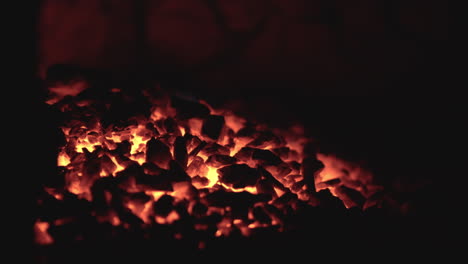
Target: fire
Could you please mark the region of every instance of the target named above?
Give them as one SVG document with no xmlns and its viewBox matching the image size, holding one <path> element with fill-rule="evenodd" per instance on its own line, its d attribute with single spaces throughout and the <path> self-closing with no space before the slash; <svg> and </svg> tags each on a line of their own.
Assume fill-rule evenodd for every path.
<svg viewBox="0 0 468 264">
<path fill-rule="evenodd" d="M 70 158 L 66 153 L 62 152 L 58 155 L 57 164 L 59 166 L 66 166 L 71 163 Z"/>
<path fill-rule="evenodd" d="M 174 225 L 179 221 L 194 221 L 193 228 L 201 232 L 210 232 L 211 237 L 226 236 L 238 231 L 247 237 L 254 229 L 274 226 L 281 230 L 285 229 L 282 215 L 295 210 L 292 204 L 300 202 L 313 206 L 317 205 L 316 192 L 327 189 L 342 200 L 346 207 L 363 206 L 349 195 L 350 190 L 367 199 L 380 190 L 373 182 L 373 175 L 363 168 L 330 155 L 319 154 L 310 161 L 313 165 L 308 167 L 303 149 L 309 141 L 300 125 L 285 131 L 270 129 L 263 124 L 253 124 L 229 111 L 214 109 L 205 102 L 189 101 L 172 101 L 167 97 L 158 98 L 145 91 L 148 101 L 154 104 L 148 117 L 140 116 L 110 123 L 104 117 L 106 113 L 93 106 L 99 103 L 109 105 L 104 102 L 68 102 L 69 107 L 59 106 L 63 112 L 81 109 L 62 124 L 62 130 L 66 139 L 66 145 L 61 147 L 56 165 L 64 168 L 65 185 L 54 189 L 47 187 L 46 191 L 52 198 L 64 203 L 72 198 L 89 202 L 91 212 L 99 222 L 126 229 L 139 228 L 150 228 L 155 225 Z M 50 223 L 37 221 L 35 227 L 38 244 L 50 244 L 55 240 L 47 233 Z M 60 101 L 60 97 L 47 101 L 53 106 Z M 180 229 L 173 235 L 178 238 L 184 237 Z"/>
<path fill-rule="evenodd" d="M 209 181 L 209 184 L 205 187 L 209 188 L 211 187 L 218 182 L 218 174 L 217 169 L 212 167 L 208 166 L 208 171 L 206 175 L 206 177 Z"/>
</svg>

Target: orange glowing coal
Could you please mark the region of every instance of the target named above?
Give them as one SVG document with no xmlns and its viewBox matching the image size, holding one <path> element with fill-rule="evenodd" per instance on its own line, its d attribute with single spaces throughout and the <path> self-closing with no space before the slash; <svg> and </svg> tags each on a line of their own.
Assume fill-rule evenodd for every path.
<svg viewBox="0 0 468 264">
<path fill-rule="evenodd" d="M 303 147 L 310 142 L 299 125 L 286 131 L 270 128 L 264 124 L 257 124 L 226 110 L 214 109 L 205 102 L 193 99 L 171 97 L 154 91 L 144 91 L 144 98 L 151 104 L 148 115 L 137 115 L 121 119 L 117 116 L 109 116 L 113 109 L 112 102 L 77 99 L 73 97 L 62 100 L 67 93 L 59 91 L 54 87 L 52 95 L 57 95 L 47 101 L 50 105 L 61 110 L 67 118 L 61 128 L 67 143 L 58 150 L 57 166 L 63 170 L 64 186 L 46 188 L 47 200 L 63 204 L 72 199 L 88 204 L 87 211 L 98 222 L 129 229 L 136 225 L 140 228 L 149 228 L 160 225 L 177 226 L 178 221 L 189 222 L 198 232 L 207 232 L 214 237 L 226 236 L 235 231 L 248 236 L 258 228 L 274 227 L 279 231 L 283 230 L 283 216 L 293 208 L 290 204 L 297 202 L 315 206 L 319 203 L 315 195 L 318 191 L 329 189 L 331 194 L 341 199 L 347 208 L 357 206 L 362 208 L 372 206 L 367 200 L 380 190 L 380 186 L 374 184 L 372 174 L 358 166 L 330 155 L 319 154 L 308 158 Z M 35 226 L 37 242 L 41 244 L 51 244 L 55 240 L 47 231 L 62 226 L 71 221 L 80 221 L 76 216 L 57 216 L 55 220 L 38 219 Z M 112 98 L 126 98 L 125 94 L 119 89 L 111 89 Z M 176 239 L 182 237 L 184 232 L 175 232 Z M 356 199 L 356 195 L 362 198 L 363 202 Z"/>
</svg>

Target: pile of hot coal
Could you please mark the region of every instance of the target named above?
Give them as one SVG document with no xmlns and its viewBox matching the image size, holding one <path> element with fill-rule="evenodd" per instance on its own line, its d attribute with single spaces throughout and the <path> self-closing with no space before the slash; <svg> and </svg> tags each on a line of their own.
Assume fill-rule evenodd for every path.
<svg viewBox="0 0 468 264">
<path fill-rule="evenodd" d="M 61 127 L 65 143 L 58 151 L 57 174 L 52 177 L 53 181 L 44 185 L 44 190 L 37 201 L 38 213 L 35 229 L 37 244 L 63 243 L 106 236 L 112 238 L 130 231 L 148 237 L 163 232 L 177 239 L 195 237 L 200 248 L 204 247 L 204 238 L 227 237 L 232 235 L 251 236 L 260 230 L 287 231 L 289 227 L 284 220 L 299 208 L 318 206 L 324 194 L 343 202 L 343 208 L 358 207 L 363 209 L 379 205 L 379 200 L 375 198 L 382 188 L 374 183 L 372 174 L 356 165 L 328 155 L 303 150 L 312 141 L 305 137 L 301 126 L 294 126 L 286 131 L 248 120 L 227 110 L 213 109 L 208 103 L 188 97 L 169 95 L 160 89 L 146 89 L 136 95 L 117 88 L 107 90 L 104 96 L 90 96 L 86 89 L 76 86 L 52 87 L 49 105 L 62 113 L 63 121 Z"/>
</svg>

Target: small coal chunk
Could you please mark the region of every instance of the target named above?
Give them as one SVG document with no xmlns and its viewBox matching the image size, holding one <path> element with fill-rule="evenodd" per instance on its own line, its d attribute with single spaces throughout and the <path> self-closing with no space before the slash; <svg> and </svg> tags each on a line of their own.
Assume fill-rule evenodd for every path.
<svg viewBox="0 0 468 264">
<path fill-rule="evenodd" d="M 197 217 L 195 218 L 200 218 L 205 217 L 208 211 L 208 207 L 204 204 L 200 202 L 196 202 L 191 208 L 191 212 L 192 216 Z"/>
<path fill-rule="evenodd" d="M 225 124 L 225 121 L 224 116 L 216 115 L 211 115 L 207 117 L 206 117 L 203 123 L 202 130 L 202 134 L 209 137 L 210 139 L 214 140 L 218 140 L 218 139 Z"/>
<path fill-rule="evenodd" d="M 171 160 L 169 163 L 169 169 L 168 173 L 170 176 L 173 182 L 190 181 L 190 177 L 180 165 L 177 161 Z"/>
<path fill-rule="evenodd" d="M 340 197 L 348 208 L 357 207 L 362 208 L 366 200 L 359 191 L 347 187 L 343 185 L 340 186 L 336 188 L 336 190 L 338 197 Z"/>
<path fill-rule="evenodd" d="M 285 216 L 281 210 L 275 206 L 271 204 L 266 203 L 262 205 L 264 209 L 272 219 L 277 221 L 278 223 L 278 224 L 283 222 L 285 217 Z"/>
<path fill-rule="evenodd" d="M 250 161 L 252 158 L 253 153 L 255 150 L 255 148 L 247 147 L 243 147 L 233 156 L 239 160 L 239 161 L 246 162 Z"/>
<path fill-rule="evenodd" d="M 130 193 L 129 195 L 129 199 L 134 202 L 141 203 L 139 204 L 144 204 L 151 200 L 151 197 L 149 196 L 144 192 L 138 192 L 134 193 Z"/>
<path fill-rule="evenodd" d="M 118 156 L 114 156 L 117 162 L 117 163 L 123 167 L 127 168 L 127 167 L 135 165 L 139 165 L 139 163 L 133 160 L 126 156 L 122 155 L 116 155 Z"/>
<path fill-rule="evenodd" d="M 153 138 L 148 141 L 146 147 L 146 161 L 154 163 L 160 167 L 164 169 L 169 169 L 169 163 L 172 159 L 172 155 L 168 146 L 161 141 L 153 137 Z"/>
<path fill-rule="evenodd" d="M 225 136 L 228 137 L 228 141 L 234 143 L 235 133 L 233 129 L 228 126 L 226 126 Z"/>
<path fill-rule="evenodd" d="M 263 148 L 271 146 L 276 147 L 280 147 L 284 145 L 284 139 L 270 131 L 262 131 L 257 137 L 247 144 L 248 147 L 261 148 Z"/>
<path fill-rule="evenodd" d="M 206 162 L 206 165 L 217 168 L 228 165 L 231 165 L 237 162 L 237 159 L 228 155 L 214 154 L 209 157 Z"/>
<path fill-rule="evenodd" d="M 144 174 L 143 168 L 137 163 L 133 163 L 133 164 L 127 167 L 123 170 L 116 173 L 116 178 L 122 178 L 137 177 L 140 175 Z"/>
<path fill-rule="evenodd" d="M 283 182 L 284 182 L 284 177 L 291 173 L 292 170 L 287 163 L 281 162 L 283 163 L 281 163 L 277 165 L 266 165 L 264 166 L 266 170 L 272 174 L 278 181 Z"/>
<path fill-rule="evenodd" d="M 126 140 L 118 143 L 116 149 L 111 152 L 113 153 L 117 153 L 121 155 L 130 154 L 131 148 L 132 147 L 130 142 Z"/>
<path fill-rule="evenodd" d="M 108 204 L 106 196 L 106 191 L 112 194 L 112 193 L 116 191 L 117 186 L 115 184 L 113 177 L 103 177 L 98 179 L 94 182 L 94 183 L 91 188 L 92 200 L 92 202 L 95 207 L 95 208 L 102 209 L 107 208 Z"/>
<path fill-rule="evenodd" d="M 318 201 L 314 194 L 317 192 L 307 189 L 298 189 L 300 190 L 296 192 L 298 196 L 298 199 L 305 202 L 310 205 L 314 206 L 318 205 Z"/>
<path fill-rule="evenodd" d="M 179 217 L 178 221 L 175 224 L 175 229 L 176 229 L 180 232 L 187 235 L 191 232 L 194 231 L 193 228 L 193 219 L 189 213 L 188 210 L 186 202 L 177 202 L 175 205 L 174 211 L 176 212 Z"/>
<path fill-rule="evenodd" d="M 152 130 L 144 128 L 139 128 L 136 132 L 135 136 L 136 135 L 142 138 L 142 140 L 146 141 L 157 135 L 154 134 Z"/>
<path fill-rule="evenodd" d="M 198 118 L 203 118 L 209 116 L 210 112 L 209 108 L 206 106 L 194 100 L 190 100 L 183 98 L 175 96 L 171 96 L 171 106 L 176 109 L 176 115 L 177 119 L 179 119 L 183 120 L 197 117 Z"/>
<path fill-rule="evenodd" d="M 245 164 L 235 164 L 226 166 L 217 170 L 218 172 L 220 181 L 234 188 L 243 188 L 247 186 L 254 186 L 257 182 L 260 177 L 258 170 L 252 168 Z"/>
<path fill-rule="evenodd" d="M 167 172 L 167 170 L 161 168 L 156 165 L 157 164 L 151 163 L 146 162 L 142 164 L 142 167 L 144 171 L 144 173 L 153 176 L 157 176 L 162 175 L 162 174 Z"/>
<path fill-rule="evenodd" d="M 244 127 L 237 131 L 237 132 L 235 135 L 235 137 L 242 138 L 255 138 L 255 137 L 259 132 L 256 130 L 254 125 L 252 124 L 246 124 Z"/>
<path fill-rule="evenodd" d="M 252 213 L 253 215 L 255 220 L 260 221 L 258 222 L 263 223 L 267 224 L 271 223 L 271 218 L 262 206 L 256 206 L 252 209 Z"/>
<path fill-rule="evenodd" d="M 91 186 L 94 181 L 100 177 L 101 165 L 100 160 L 98 159 L 91 159 L 86 161 L 83 165 L 83 173 L 80 180 L 80 185 L 84 187 L 85 186 Z"/>
<path fill-rule="evenodd" d="M 133 98 L 126 100 L 125 99 L 113 101 L 106 110 L 102 114 L 101 121 L 105 127 L 114 124 L 122 124 L 122 127 L 127 127 L 137 125 L 137 121 L 131 118 L 141 115 L 146 116 L 150 116 L 151 107 L 151 103 L 143 97 L 138 98 Z M 100 90 L 98 89 L 92 89 L 95 90 Z"/>
<path fill-rule="evenodd" d="M 266 180 L 271 183 L 273 187 L 285 192 L 289 190 L 280 182 L 269 172 L 262 167 L 259 167 L 258 170 L 262 178 Z"/>
<path fill-rule="evenodd" d="M 325 181 L 319 184 L 323 184 L 326 187 L 332 187 L 337 186 L 341 184 L 341 179 L 339 178 L 335 178 L 337 179 L 333 179 L 326 181 Z"/>
<path fill-rule="evenodd" d="M 199 175 L 205 175 L 208 169 L 204 162 L 203 158 L 196 156 L 189 165 L 186 170 L 187 174 L 193 177 Z"/>
<path fill-rule="evenodd" d="M 292 173 L 297 173 L 299 174 L 301 172 L 302 164 L 298 163 L 300 162 L 294 161 L 289 161 L 291 162 L 287 162 L 287 163 L 292 170 Z"/>
<path fill-rule="evenodd" d="M 147 188 L 150 190 L 158 190 L 173 191 L 172 186 L 173 180 L 169 172 L 165 170 L 158 175 L 140 174 L 136 177 L 136 184 Z"/>
<path fill-rule="evenodd" d="M 324 168 L 324 164 L 319 160 L 315 157 L 311 156 L 303 159 L 302 163 L 301 174 L 303 175 L 307 185 L 310 188 L 315 188 L 315 183 L 314 185 L 316 175 Z"/>
<path fill-rule="evenodd" d="M 293 203 L 298 200 L 298 198 L 296 194 L 289 192 L 287 192 L 280 197 L 274 200 L 273 205 L 277 206 L 279 208 L 283 208 L 281 207 L 287 206 Z"/>
<path fill-rule="evenodd" d="M 290 152 L 290 148 L 288 147 L 278 147 L 280 148 L 276 148 L 272 149 L 272 152 L 276 154 L 279 157 L 284 160 L 287 160 L 289 157 Z"/>
<path fill-rule="evenodd" d="M 95 161 L 93 160 L 97 159 L 102 150 L 101 146 L 96 148 L 91 152 L 86 148 L 84 148 L 82 149 L 85 156 L 85 158 L 87 161 L 91 160 Z"/>
<path fill-rule="evenodd" d="M 228 155 L 230 154 L 230 152 L 229 148 L 213 142 L 209 143 L 199 152 L 202 154 L 209 157 L 210 156 L 215 154 Z"/>
<path fill-rule="evenodd" d="M 218 190 L 207 194 L 204 198 L 209 206 L 220 207 L 227 207 L 238 206 L 243 207 L 247 206 L 251 207 L 258 202 L 265 201 L 264 196 L 260 196 L 252 194 L 246 191 L 238 192 L 232 192 L 224 190 Z"/>
<path fill-rule="evenodd" d="M 305 183 L 302 179 L 302 181 L 299 181 L 292 184 L 291 189 L 292 192 L 297 193 L 301 191 L 302 189 L 303 191 L 303 185 L 304 187 Z"/>
<path fill-rule="evenodd" d="M 190 201 L 198 199 L 199 192 L 198 191 L 190 182 L 175 182 L 177 183 L 173 183 L 173 189 L 175 193 L 175 194 L 178 198 L 182 198 L 187 200 Z"/>
<path fill-rule="evenodd" d="M 384 192 L 380 191 L 375 193 L 369 197 L 367 199 L 363 205 L 363 210 L 367 211 L 365 212 L 370 212 L 376 209 L 381 207 L 385 198 L 385 196 Z"/>
<path fill-rule="evenodd" d="M 108 155 L 102 155 L 102 157 L 100 157 L 101 167 L 102 170 L 108 175 L 112 174 L 115 170 L 117 167 L 116 165 Z"/>
<path fill-rule="evenodd" d="M 123 170 L 116 173 L 116 177 L 114 178 L 116 183 L 119 187 L 124 189 L 131 188 L 134 184 L 136 179 L 140 178 L 140 177 L 144 176 L 144 173 L 142 167 L 137 163 L 136 163 L 129 166 Z"/>
<path fill-rule="evenodd" d="M 155 121 L 154 120 L 154 125 L 160 135 L 162 134 L 164 134 L 162 135 L 167 134 L 167 133 L 164 126 L 164 120 L 166 119 L 159 119 Z"/>
<path fill-rule="evenodd" d="M 67 125 L 68 127 L 72 127 L 71 128 L 68 134 L 77 138 L 85 138 L 87 134 L 87 130 L 84 125 L 86 125 L 82 122 L 76 123 L 75 123 Z"/>
<path fill-rule="evenodd" d="M 145 126 L 146 129 L 150 131 L 152 131 L 150 132 L 154 135 L 152 136 L 158 136 L 159 134 L 159 132 L 155 126 L 154 123 L 151 122 L 147 122 Z"/>
<path fill-rule="evenodd" d="M 200 143 L 195 146 L 197 147 L 195 147 L 190 151 L 189 156 L 196 156 L 207 144 L 207 142 L 205 141 L 201 141 Z M 189 147 L 191 148 L 190 144 Z"/>
<path fill-rule="evenodd" d="M 180 135 L 180 130 L 179 130 L 177 122 L 172 118 L 170 116 L 163 121 L 163 126 L 166 132 L 167 133 Z"/>
<path fill-rule="evenodd" d="M 193 151 L 203 143 L 203 141 L 199 138 L 189 133 L 186 133 L 183 137 L 185 138 L 186 142 L 187 152 L 190 153 L 191 156 L 192 154 L 191 152 Z M 201 150 L 202 146 L 201 148 L 197 151 Z M 198 152 L 193 154 L 198 154 Z M 205 143 L 206 145 L 206 142 Z"/>
<path fill-rule="evenodd" d="M 201 176 L 197 175 L 192 178 L 192 183 L 199 186 L 207 186 L 209 183 L 210 182 L 208 178 Z"/>
<path fill-rule="evenodd" d="M 156 215 L 163 216 L 165 217 L 166 216 L 174 209 L 174 198 L 171 196 L 166 194 L 162 196 L 153 204 L 153 209 Z"/>
<path fill-rule="evenodd" d="M 253 153 L 252 154 L 252 159 L 257 161 L 260 165 L 273 165 L 275 166 L 281 164 L 283 161 L 277 156 L 272 152 L 269 150 L 258 149 L 254 149 Z"/>
<path fill-rule="evenodd" d="M 330 209 L 337 210 L 341 210 L 345 209 L 345 207 L 343 203 L 339 198 L 332 195 L 329 189 L 324 189 L 316 193 L 316 197 L 318 198 L 319 202 L 319 206 L 320 208 L 324 208 L 330 210 Z"/>
<path fill-rule="evenodd" d="M 89 132 L 88 131 L 87 137 L 88 141 L 92 144 L 98 143 L 99 141 L 99 134 L 97 132 L 93 131 Z"/>
<path fill-rule="evenodd" d="M 177 137 L 178 136 L 171 134 L 167 134 L 167 133 L 162 135 L 157 138 L 159 140 L 163 143 L 167 145 L 169 148 L 169 146 L 173 146 Z"/>
<path fill-rule="evenodd" d="M 285 186 L 289 188 L 295 183 L 301 180 L 303 180 L 303 176 L 299 174 L 290 174 L 286 176 L 285 176 L 283 180 L 284 187 Z"/>
<path fill-rule="evenodd" d="M 136 227 L 140 226 L 145 223 L 139 218 L 139 217 L 132 213 L 129 209 L 121 207 L 122 208 L 116 209 L 116 211 L 121 222 L 128 224 L 132 227 Z"/>
<path fill-rule="evenodd" d="M 174 158 L 179 164 L 182 168 L 186 169 L 188 160 L 188 155 L 187 151 L 186 140 L 184 137 L 180 136 L 176 138 L 174 145 Z"/>
<path fill-rule="evenodd" d="M 268 179 L 261 179 L 257 182 L 256 186 L 257 192 L 260 193 L 270 195 L 271 197 L 275 197 L 277 196 L 275 191 L 274 188 L 272 181 L 271 181 Z"/>
</svg>

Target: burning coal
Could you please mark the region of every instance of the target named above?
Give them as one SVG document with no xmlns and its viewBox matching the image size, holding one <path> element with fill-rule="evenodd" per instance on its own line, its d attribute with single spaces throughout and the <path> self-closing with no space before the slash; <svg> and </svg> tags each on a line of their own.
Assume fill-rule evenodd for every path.
<svg viewBox="0 0 468 264">
<path fill-rule="evenodd" d="M 44 244 L 85 239 L 93 234 L 85 230 L 90 226 L 101 226 L 110 236 L 131 230 L 150 236 L 157 230 L 164 230 L 177 239 L 195 235 L 199 241 L 198 247 L 203 248 L 205 238 L 238 235 L 249 236 L 262 229 L 268 229 L 280 232 L 288 229 L 284 219 L 300 206 L 319 206 L 324 192 L 338 197 L 346 208 L 354 207 L 365 208 L 379 205 L 375 197 L 382 188 L 373 182 L 372 174 L 356 165 L 333 156 L 319 153 L 307 153 L 303 150 L 310 142 L 299 125 L 285 131 L 250 121 L 227 110 L 215 109 L 205 102 L 179 96 L 170 96 L 160 90 L 146 90 L 140 95 L 130 95 L 119 89 L 111 89 L 107 95 L 99 100 L 86 95 L 80 88 L 80 94 L 63 92 L 56 86 L 48 103 L 63 114 L 62 132 L 66 143 L 58 150 L 56 184 L 44 187 L 44 192 L 38 201 L 39 213 L 35 227 L 37 244 Z"/>
</svg>

